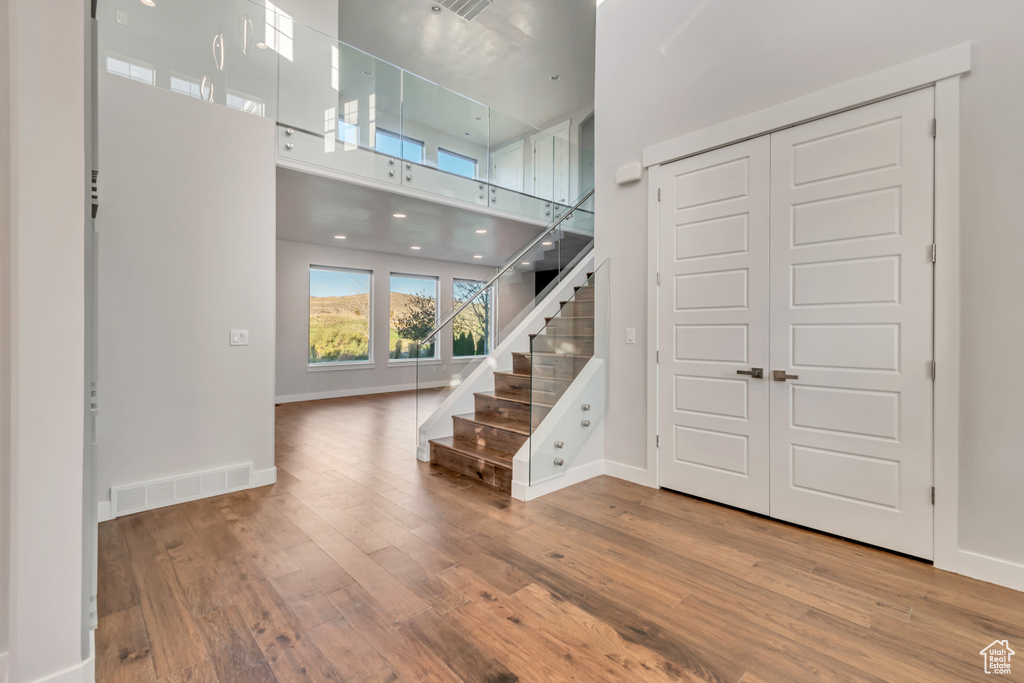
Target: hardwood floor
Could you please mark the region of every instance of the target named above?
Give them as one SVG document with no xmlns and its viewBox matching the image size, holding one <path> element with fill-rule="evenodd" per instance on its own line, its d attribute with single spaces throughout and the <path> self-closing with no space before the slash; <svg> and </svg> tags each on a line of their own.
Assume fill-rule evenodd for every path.
<svg viewBox="0 0 1024 683">
<path fill-rule="evenodd" d="M 478 681 L 493 683 L 513 681 L 953 681 L 986 680 L 979 651 L 997 638 L 1024 647 L 1024 594 L 936 570 L 930 565 L 679 495 L 601 477 L 524 505 L 470 480 L 414 461 L 414 395 L 409 393 L 284 405 L 277 408 L 277 485 L 117 519 L 101 525 L 97 681 L 105 682 Z"/>
</svg>

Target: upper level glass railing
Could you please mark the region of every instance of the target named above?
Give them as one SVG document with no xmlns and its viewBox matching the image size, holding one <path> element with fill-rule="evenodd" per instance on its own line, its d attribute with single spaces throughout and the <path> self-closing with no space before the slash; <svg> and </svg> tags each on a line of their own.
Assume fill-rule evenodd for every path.
<svg viewBox="0 0 1024 683">
<path fill-rule="evenodd" d="M 542 227 L 558 217 L 593 181 L 593 151 L 578 142 L 581 121 L 563 120 L 541 130 L 381 60 L 300 23 L 267 0 L 263 4 L 246 0 L 100 0 L 98 9 L 100 70 L 278 121 L 278 163 L 314 166 L 512 214 Z"/>
</svg>

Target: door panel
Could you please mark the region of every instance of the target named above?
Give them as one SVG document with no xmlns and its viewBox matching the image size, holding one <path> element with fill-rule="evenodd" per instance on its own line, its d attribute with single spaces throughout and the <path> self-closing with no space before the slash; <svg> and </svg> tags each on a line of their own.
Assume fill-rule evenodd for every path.
<svg viewBox="0 0 1024 683">
<path fill-rule="evenodd" d="M 661 168 L 660 258 L 661 292 L 659 307 L 661 359 L 659 369 L 660 479 L 663 486 L 765 514 L 768 510 L 768 380 L 737 375 L 737 371 L 768 367 L 768 293 L 769 139 L 765 137 L 667 165 Z"/>
<path fill-rule="evenodd" d="M 929 373 L 932 356 L 932 139 L 933 95 L 930 88 L 772 134 L 771 141 L 771 368 L 799 378 L 771 382 L 771 516 L 925 558 L 932 558 L 932 384 Z"/>
</svg>

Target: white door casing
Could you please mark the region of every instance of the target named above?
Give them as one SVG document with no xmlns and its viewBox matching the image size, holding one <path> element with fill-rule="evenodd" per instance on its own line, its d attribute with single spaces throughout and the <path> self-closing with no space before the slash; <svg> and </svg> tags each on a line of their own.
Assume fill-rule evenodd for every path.
<svg viewBox="0 0 1024 683">
<path fill-rule="evenodd" d="M 736 374 L 768 366 L 769 140 L 763 137 L 661 167 L 659 270 L 661 281 L 659 360 L 660 485 L 764 514 L 769 512 L 768 379 Z"/>
<path fill-rule="evenodd" d="M 570 201 L 570 154 L 569 143 L 570 121 L 568 120 L 562 123 L 545 130 L 531 137 L 533 166 L 533 195 L 545 199 L 564 204 Z"/>
<path fill-rule="evenodd" d="M 524 140 L 517 141 L 491 153 L 491 183 L 516 192 L 523 192 L 524 166 Z"/>
<path fill-rule="evenodd" d="M 933 136 L 934 89 L 929 88 L 771 134 L 771 368 L 800 378 L 771 382 L 771 516 L 927 559 L 933 557 L 932 460 L 933 219 Z"/>
</svg>

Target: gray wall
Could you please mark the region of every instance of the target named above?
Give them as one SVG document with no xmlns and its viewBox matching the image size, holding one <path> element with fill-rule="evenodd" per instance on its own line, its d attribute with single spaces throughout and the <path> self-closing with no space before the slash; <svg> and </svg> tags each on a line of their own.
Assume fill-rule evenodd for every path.
<svg viewBox="0 0 1024 683">
<path fill-rule="evenodd" d="M 441 315 L 452 307 L 452 278 L 483 280 L 492 273 L 490 268 L 449 262 L 279 240 L 277 244 L 277 317 L 276 396 L 282 401 L 411 389 L 417 382 L 415 362 L 389 362 L 389 280 L 391 272 L 439 277 Z M 372 367 L 335 366 L 329 369 L 309 369 L 308 362 L 309 270 L 310 265 L 339 267 L 373 271 Z M 421 379 L 428 382 L 438 382 L 457 375 L 465 369 L 466 362 L 453 363 L 450 333 L 441 338 L 441 364 L 422 366 Z"/>
<path fill-rule="evenodd" d="M 1024 365 L 1016 362 L 1024 334 L 1024 316 L 1019 315 L 1024 273 L 1018 262 L 1024 247 L 1020 218 L 1024 213 L 1024 154 L 1018 141 L 1024 91 L 1018 87 L 1024 55 L 1019 29 L 1024 23 L 1024 4 L 1010 0 L 865 0 L 855 3 L 784 0 L 768 3 L 750 0 L 704 3 L 693 0 L 636 0 L 606 2 L 598 9 L 597 108 L 597 261 L 610 256 L 613 262 L 610 403 L 606 434 L 607 458 L 646 470 L 645 428 L 651 390 L 636 379 L 646 376 L 646 289 L 647 223 L 647 181 L 626 188 L 614 185 L 615 168 L 640 159 L 643 148 L 967 41 L 973 42 L 973 71 L 962 80 L 961 180 L 962 242 L 962 375 L 960 433 L 960 545 L 964 549 L 1024 565 L 1024 540 L 1017 521 L 1024 518 L 1024 461 L 1019 450 L 1024 438 Z M 625 345 L 623 329 L 637 328 L 637 345 Z"/>
<path fill-rule="evenodd" d="M 99 236 L 99 464 L 96 477 L 98 500 L 108 500 L 110 487 L 253 461 L 256 470 L 273 467 L 275 177 L 274 122 L 104 73 L 99 76 L 99 164 L 101 176 L 101 206 L 97 221 Z M 230 329 L 248 329 L 249 346 L 229 347 Z"/>
<path fill-rule="evenodd" d="M 10 547 L 10 442 L 11 414 L 11 282 L 12 252 L 10 214 L 10 68 L 8 10 L 8 0 L 0 0 L 0 92 L 0 255 L 3 260 L 0 264 L 0 436 L 0 487 L 0 548 L 0 658 L 9 650 L 9 610 L 8 606 Z M 0 662 L 0 679 L 5 675 L 5 665 Z"/>
</svg>

